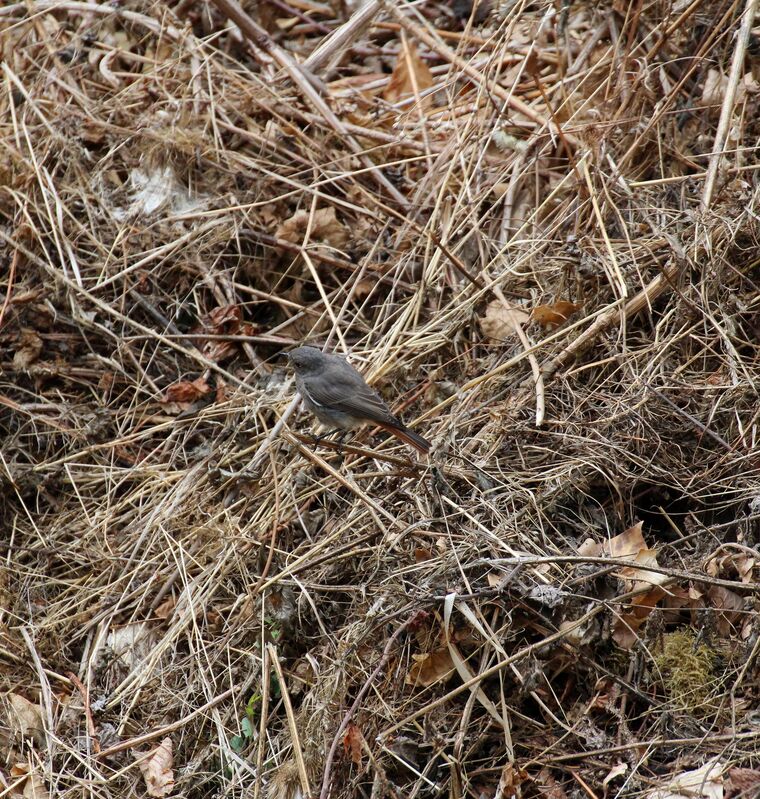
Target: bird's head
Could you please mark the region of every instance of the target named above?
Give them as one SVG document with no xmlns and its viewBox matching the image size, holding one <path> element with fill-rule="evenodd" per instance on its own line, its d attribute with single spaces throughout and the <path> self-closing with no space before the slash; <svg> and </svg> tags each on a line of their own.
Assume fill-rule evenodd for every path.
<svg viewBox="0 0 760 799">
<path fill-rule="evenodd" d="M 289 362 L 297 374 L 302 375 L 314 374 L 320 371 L 323 366 L 326 357 L 321 351 L 314 347 L 308 346 L 303 346 L 290 351 L 287 355 Z"/>
</svg>

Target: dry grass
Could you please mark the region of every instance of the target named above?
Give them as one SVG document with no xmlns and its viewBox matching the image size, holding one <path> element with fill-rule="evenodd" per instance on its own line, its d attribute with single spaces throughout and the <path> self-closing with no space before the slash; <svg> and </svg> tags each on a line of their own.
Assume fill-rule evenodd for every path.
<svg viewBox="0 0 760 799">
<path fill-rule="evenodd" d="M 135 757 L 171 737 L 178 796 L 503 797 L 645 796 L 665 778 L 719 756 L 725 767 L 757 767 L 757 574 L 760 467 L 757 454 L 760 309 L 760 160 L 760 23 L 757 0 L 496 3 L 480 22 L 457 18 L 450 3 L 371 3 L 365 24 L 335 2 L 248 3 L 245 19 L 228 0 L 105 4 L 31 0 L 1 7 L 2 81 L 0 88 L 0 407 L 3 547 L 0 574 L 0 669 L 3 691 L 30 701 L 41 721 L 0 733 L 3 786 L 59 796 L 140 796 L 146 789 Z M 347 352 L 402 416 L 436 445 L 430 462 L 368 430 L 344 447 L 313 444 L 280 352 L 304 340 Z M 715 661 L 694 713 L 670 701 L 657 666 L 663 634 L 692 626 Z M 578 554 L 583 540 L 608 541 L 638 521 L 666 579 L 664 599 L 622 581 L 613 556 Z M 658 606 L 623 646 L 614 635 L 631 622 L 629 603 L 642 595 Z M 517 314 L 563 301 L 575 305 L 568 320 L 553 326 Z M 406 96 L 388 84 L 399 55 L 412 71 Z M 626 767 L 603 789 L 602 779 L 621 762 Z"/>
</svg>

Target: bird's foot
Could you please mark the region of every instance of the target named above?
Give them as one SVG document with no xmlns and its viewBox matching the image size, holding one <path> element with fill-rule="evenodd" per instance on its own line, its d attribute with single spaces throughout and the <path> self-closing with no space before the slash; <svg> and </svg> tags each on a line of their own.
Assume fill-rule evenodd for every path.
<svg viewBox="0 0 760 799">
<path fill-rule="evenodd" d="M 343 446 L 345 439 L 349 432 L 348 430 L 343 430 L 339 432 L 337 440 L 338 445 L 336 451 L 340 458 L 341 464 L 344 460 L 345 454 Z"/>
<path fill-rule="evenodd" d="M 316 435 L 312 435 L 313 443 L 315 447 L 331 436 L 335 433 L 341 433 L 340 429 L 336 429 L 338 428 Z"/>
</svg>

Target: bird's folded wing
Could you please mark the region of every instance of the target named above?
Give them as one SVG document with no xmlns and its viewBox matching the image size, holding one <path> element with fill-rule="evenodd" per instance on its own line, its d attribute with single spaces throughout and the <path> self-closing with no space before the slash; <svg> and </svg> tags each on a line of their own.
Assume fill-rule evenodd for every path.
<svg viewBox="0 0 760 799">
<path fill-rule="evenodd" d="M 327 407 L 356 417 L 394 426 L 400 424 L 382 399 L 362 380 L 351 380 L 341 375 L 329 382 L 323 381 L 310 381 L 306 387 L 310 398 L 318 405 Z"/>
</svg>

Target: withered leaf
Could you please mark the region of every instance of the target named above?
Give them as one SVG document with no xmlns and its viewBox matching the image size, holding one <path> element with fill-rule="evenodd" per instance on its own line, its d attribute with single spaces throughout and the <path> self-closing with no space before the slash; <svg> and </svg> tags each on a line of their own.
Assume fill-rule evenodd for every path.
<svg viewBox="0 0 760 799">
<path fill-rule="evenodd" d="M 44 780 L 37 772 L 33 772 L 25 782 L 22 795 L 23 799 L 48 799 L 50 795 Z"/>
<path fill-rule="evenodd" d="M 591 539 L 587 539 L 579 548 L 579 554 L 593 557 L 606 556 L 637 562 L 642 568 L 626 566 L 619 571 L 618 575 L 628 582 L 627 590 L 634 590 L 638 588 L 644 588 L 647 584 L 658 585 L 668 580 L 667 576 L 657 572 L 648 570 L 646 566 L 658 567 L 656 550 L 649 549 L 643 536 L 643 523 L 639 522 L 618 535 L 605 542 L 595 542 Z"/>
<path fill-rule="evenodd" d="M 357 725 L 353 723 L 349 723 L 343 738 L 344 751 L 351 756 L 351 759 L 355 766 L 360 767 L 362 763 L 362 745 L 363 737 Z"/>
<path fill-rule="evenodd" d="M 384 99 L 392 104 L 408 96 L 421 93 L 433 85 L 433 76 L 427 64 L 421 59 L 413 42 L 405 40 L 400 50 L 389 82 L 383 94 Z M 422 104 L 429 104 L 431 99 L 429 96 L 422 99 Z"/>
<path fill-rule="evenodd" d="M 720 634 L 726 637 L 735 631 L 735 623 L 740 619 L 742 610 L 744 609 L 744 601 L 741 596 L 724 587 L 712 585 L 706 593 L 713 606 L 719 609 L 717 624 Z"/>
<path fill-rule="evenodd" d="M 155 610 L 155 616 L 162 620 L 168 620 L 173 615 L 176 604 L 175 597 L 170 596 L 162 602 Z"/>
<path fill-rule="evenodd" d="M 652 790 L 647 793 L 645 799 L 723 799 L 724 792 L 722 775 L 726 767 L 718 758 L 714 758 L 696 769 L 682 772 L 666 778 L 661 786 Z"/>
<path fill-rule="evenodd" d="M 602 786 L 605 787 L 614 779 L 627 773 L 629 767 L 627 763 L 619 761 L 617 765 L 612 768 L 602 782 Z"/>
<path fill-rule="evenodd" d="M 625 581 L 625 591 L 641 591 L 624 610 L 616 615 L 613 622 L 613 638 L 619 646 L 626 649 L 632 647 L 638 638 L 638 631 L 644 623 L 649 615 L 667 593 L 660 586 L 669 580 L 667 575 L 651 570 L 645 567 L 658 567 L 656 551 L 648 548 L 643 535 L 643 523 L 639 522 L 606 542 L 597 543 L 590 539 L 584 542 L 579 548 L 579 554 L 593 557 L 606 556 L 629 561 L 633 560 L 641 566 L 627 566 L 620 569 L 616 575 Z"/>
<path fill-rule="evenodd" d="M 659 587 L 654 587 L 649 591 L 635 597 L 625 611 L 618 613 L 614 618 L 612 629 L 612 637 L 619 647 L 626 649 L 632 648 L 638 639 L 638 631 L 659 602 L 665 595 L 665 591 Z"/>
<path fill-rule="evenodd" d="M 729 769 L 728 778 L 724 786 L 726 790 L 725 799 L 739 799 L 760 794 L 760 770 L 747 768 L 736 767 Z"/>
<path fill-rule="evenodd" d="M 643 548 L 635 555 L 634 559 L 637 563 L 641 564 L 641 568 L 633 567 L 625 567 L 618 572 L 618 575 L 627 580 L 631 590 L 635 590 L 643 587 L 648 584 L 653 585 L 658 585 L 668 581 L 668 576 L 662 573 L 648 569 L 647 566 L 658 567 L 657 556 L 656 550 Z"/>
<path fill-rule="evenodd" d="M 211 310 L 203 319 L 204 326 L 216 333 L 235 333 L 239 330 L 242 316 L 240 307 L 235 304 L 229 304 L 227 305 L 219 306 Z"/>
<path fill-rule="evenodd" d="M 26 369 L 38 359 L 42 351 L 43 345 L 42 340 L 36 332 L 32 330 L 24 330 L 21 335 L 12 362 L 14 370 L 22 370 Z"/>
<path fill-rule="evenodd" d="M 543 767 L 535 779 L 536 785 L 543 799 L 567 799 L 567 795 L 559 782 L 554 777 L 548 767 Z"/>
<path fill-rule="evenodd" d="M 41 708 L 38 704 L 31 702 L 21 695 L 16 693 L 8 693 L 6 699 L 8 704 L 7 713 L 8 727 L 16 732 L 25 739 L 32 738 L 38 746 L 44 742 L 44 728 Z"/>
<path fill-rule="evenodd" d="M 169 386 L 166 390 L 164 398 L 164 402 L 184 404 L 188 405 L 207 395 L 212 389 L 208 384 L 205 377 L 202 376 L 192 381 L 180 381 Z"/>
<path fill-rule="evenodd" d="M 349 242 L 349 232 L 345 225 L 337 219 L 334 206 L 315 210 L 310 228 L 310 242 L 320 242 L 341 250 Z M 295 244 L 301 244 L 308 228 L 311 214 L 305 210 L 299 210 L 277 228 L 276 237 Z"/>
<path fill-rule="evenodd" d="M 240 333 L 242 326 L 242 313 L 240 307 L 234 303 L 213 308 L 201 321 L 201 329 L 216 335 L 236 335 Z M 238 347 L 238 341 L 229 341 L 212 339 L 206 341 L 202 349 L 204 356 L 210 360 L 220 363 L 236 354 Z"/>
<path fill-rule="evenodd" d="M 552 304 L 535 306 L 531 313 L 531 319 L 535 321 L 543 327 L 550 329 L 558 327 L 566 321 L 574 313 L 580 309 L 581 305 L 571 302 L 562 300 Z"/>
<path fill-rule="evenodd" d="M 500 777 L 496 792 L 496 797 L 504 797 L 504 799 L 520 795 L 521 791 L 520 785 L 528 778 L 527 772 L 508 762 L 503 768 Z"/>
<path fill-rule="evenodd" d="M 756 559 L 747 555 L 745 551 L 731 552 L 725 554 L 713 556 L 707 562 L 705 567 L 706 573 L 713 577 L 721 576 L 730 579 L 735 575 L 738 575 L 743 583 L 749 583 L 753 582 L 753 573 L 756 563 Z"/>
<path fill-rule="evenodd" d="M 106 639 L 107 645 L 116 660 L 126 668 L 131 668 L 147 657 L 155 643 L 155 631 L 145 621 L 131 623 L 111 629 Z"/>
<path fill-rule="evenodd" d="M 143 755 L 138 755 L 138 765 L 145 781 L 148 795 L 160 799 L 167 796 L 172 792 L 174 786 L 172 740 L 167 737 L 153 750 L 149 754 L 147 758 Z"/>
<path fill-rule="evenodd" d="M 212 341 L 207 341 L 202 350 L 204 356 L 210 360 L 217 363 L 221 363 L 229 359 L 237 353 L 238 346 L 238 341 L 231 341 L 216 340 Z"/>
<path fill-rule="evenodd" d="M 20 792 L 17 786 L 14 796 L 20 795 L 25 799 L 48 799 L 49 793 L 42 777 L 35 771 L 30 771 L 30 765 L 25 762 L 19 762 L 10 767 L 10 775 L 14 782 L 18 779 L 27 776 L 23 783 L 23 787 Z"/>
<path fill-rule="evenodd" d="M 430 653 L 412 654 L 413 663 L 406 677 L 406 684 L 418 687 L 428 687 L 438 682 L 448 680 L 455 671 L 455 666 L 448 648 L 443 648 Z"/>
<path fill-rule="evenodd" d="M 503 302 L 497 299 L 490 302 L 486 308 L 485 315 L 479 321 L 482 332 L 491 343 L 502 343 L 514 334 L 517 326 L 527 323 L 530 317 L 528 313 L 518 306 L 505 306 Z"/>
</svg>

